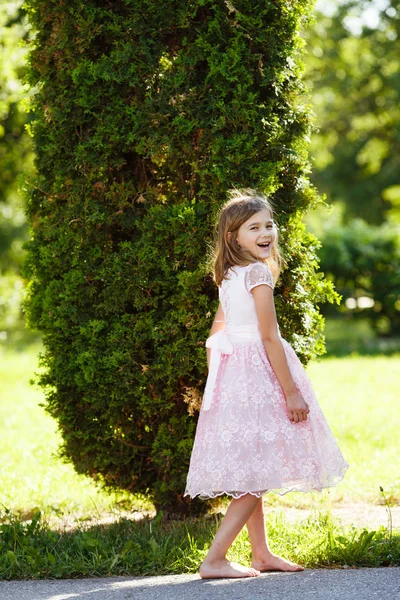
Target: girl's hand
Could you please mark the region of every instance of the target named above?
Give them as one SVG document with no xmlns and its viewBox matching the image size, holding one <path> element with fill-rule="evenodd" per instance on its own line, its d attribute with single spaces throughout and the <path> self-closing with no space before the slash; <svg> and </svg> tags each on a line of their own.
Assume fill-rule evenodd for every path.
<svg viewBox="0 0 400 600">
<path fill-rule="evenodd" d="M 310 411 L 308 405 L 299 393 L 298 391 L 286 395 L 285 399 L 288 411 L 288 415 L 291 422 L 301 422 L 307 419 L 307 415 Z"/>
</svg>

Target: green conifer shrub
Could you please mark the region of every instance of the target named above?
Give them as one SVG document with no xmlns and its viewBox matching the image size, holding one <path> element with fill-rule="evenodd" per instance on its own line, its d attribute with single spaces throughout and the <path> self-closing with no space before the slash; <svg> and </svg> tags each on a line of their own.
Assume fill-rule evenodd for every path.
<svg viewBox="0 0 400 600">
<path fill-rule="evenodd" d="M 317 271 L 316 240 L 303 229 L 301 212 L 320 201 L 309 182 L 306 144 L 311 130 L 310 110 L 303 98 L 300 27 L 306 22 L 310 2 L 204 0 L 183 2 L 157 0 L 77 1 L 26 0 L 26 7 L 33 28 L 27 82 L 38 89 L 31 104 L 35 115 L 31 128 L 36 150 L 37 177 L 26 185 L 26 212 L 31 228 L 31 240 L 27 243 L 25 312 L 29 326 L 42 332 L 45 350 L 40 360 L 45 372 L 36 379 L 46 392 L 46 409 L 57 421 L 64 441 L 59 455 L 72 462 L 76 470 L 101 482 L 107 488 L 148 494 L 159 508 L 196 512 L 206 504 L 182 498 L 200 402 L 207 375 L 205 342 L 218 304 L 218 294 L 206 265 L 216 214 L 230 187 L 252 186 L 268 194 L 275 203 L 287 265 L 276 294 L 281 330 L 304 362 L 323 352 L 322 319 L 315 304 L 335 294 Z"/>
</svg>

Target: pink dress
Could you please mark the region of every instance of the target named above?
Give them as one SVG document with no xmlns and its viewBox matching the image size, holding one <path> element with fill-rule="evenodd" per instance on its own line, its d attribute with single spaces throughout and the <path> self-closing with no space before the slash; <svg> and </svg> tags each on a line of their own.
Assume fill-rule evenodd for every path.
<svg viewBox="0 0 400 600">
<path fill-rule="evenodd" d="M 310 411 L 305 421 L 296 424 L 289 419 L 283 392 L 270 363 L 260 335 L 252 288 L 262 284 L 274 287 L 272 274 L 266 263 L 256 262 L 249 265 L 230 267 L 219 289 L 219 297 L 225 316 L 225 327 L 207 339 L 206 346 L 211 348 L 210 366 L 197 426 L 184 495 L 206 499 L 224 494 L 237 498 L 247 493 L 260 497 L 268 491 L 282 495 L 290 491 L 312 491 L 336 485 L 343 477 L 348 467 L 324 416 L 303 366 L 289 343 L 281 337 L 290 370 L 296 386 L 309 406 Z"/>
</svg>

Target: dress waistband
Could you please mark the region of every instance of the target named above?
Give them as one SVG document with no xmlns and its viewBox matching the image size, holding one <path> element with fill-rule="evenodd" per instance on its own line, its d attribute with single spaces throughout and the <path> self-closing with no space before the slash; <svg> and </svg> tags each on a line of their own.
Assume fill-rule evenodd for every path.
<svg viewBox="0 0 400 600">
<path fill-rule="evenodd" d="M 227 324 L 224 331 L 228 336 L 229 334 L 250 339 L 259 338 L 261 337 L 258 325 L 258 323 L 251 324 L 242 324 L 244 325 Z"/>
</svg>

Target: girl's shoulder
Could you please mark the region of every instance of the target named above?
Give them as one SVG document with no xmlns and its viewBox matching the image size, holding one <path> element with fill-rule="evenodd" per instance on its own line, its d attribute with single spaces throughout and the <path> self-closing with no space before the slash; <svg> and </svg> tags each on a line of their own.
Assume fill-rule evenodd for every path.
<svg viewBox="0 0 400 600">
<path fill-rule="evenodd" d="M 258 261 L 249 264 L 246 268 L 244 279 L 245 283 L 246 289 L 250 292 L 252 288 L 258 285 L 265 284 L 274 289 L 274 278 L 271 270 L 269 266 L 265 262 Z"/>
<path fill-rule="evenodd" d="M 248 265 L 236 265 L 229 267 L 225 273 L 224 281 L 232 279 L 232 274 L 238 276 L 239 274 L 243 274 L 246 288 L 249 291 L 257 285 L 264 283 L 274 288 L 274 281 L 272 273 L 269 267 L 265 262 L 257 261 L 246 264 Z"/>
</svg>

